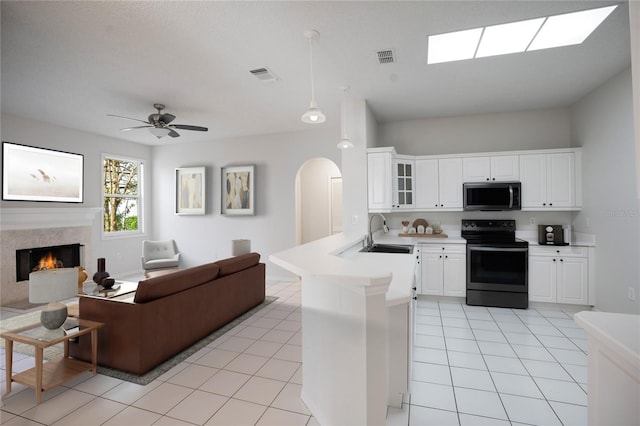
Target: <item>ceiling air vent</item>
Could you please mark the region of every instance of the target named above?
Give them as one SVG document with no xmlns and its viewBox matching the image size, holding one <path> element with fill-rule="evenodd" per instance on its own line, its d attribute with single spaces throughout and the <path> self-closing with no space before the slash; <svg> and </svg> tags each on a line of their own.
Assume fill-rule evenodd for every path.
<svg viewBox="0 0 640 426">
<path fill-rule="evenodd" d="M 279 80 L 279 79 L 272 71 L 265 67 L 261 67 L 263 68 L 258 68 L 251 70 L 250 71 L 251 74 L 259 80 L 265 82 L 274 82 Z"/>
<path fill-rule="evenodd" d="M 380 50 L 376 52 L 379 64 L 387 64 L 394 63 L 395 61 L 395 54 L 393 49 L 383 49 L 385 50 Z"/>
</svg>

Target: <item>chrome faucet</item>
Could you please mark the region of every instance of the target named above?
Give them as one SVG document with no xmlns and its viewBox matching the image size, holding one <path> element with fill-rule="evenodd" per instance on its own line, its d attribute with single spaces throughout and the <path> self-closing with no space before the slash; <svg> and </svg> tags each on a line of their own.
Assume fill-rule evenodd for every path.
<svg viewBox="0 0 640 426">
<path fill-rule="evenodd" d="M 372 221 L 374 217 L 378 216 L 382 218 L 383 222 L 383 226 L 382 228 L 384 233 L 388 233 L 389 229 L 386 223 L 386 219 L 383 215 L 379 213 L 375 213 L 370 217 L 369 224 L 367 243 L 367 247 L 370 248 L 374 245 L 373 244 Z"/>
</svg>

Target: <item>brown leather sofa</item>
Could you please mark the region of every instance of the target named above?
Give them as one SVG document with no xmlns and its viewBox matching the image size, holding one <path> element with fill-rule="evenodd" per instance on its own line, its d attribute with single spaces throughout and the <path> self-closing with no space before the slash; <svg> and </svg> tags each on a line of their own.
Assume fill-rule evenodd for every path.
<svg viewBox="0 0 640 426">
<path fill-rule="evenodd" d="M 79 302 L 79 318 L 106 323 L 99 331 L 98 346 L 98 364 L 104 366 L 137 374 L 143 374 L 265 300 L 265 264 L 259 262 L 259 253 L 250 253 L 140 281 L 133 301 L 109 299 L 93 296 L 81 296 Z M 70 344 L 70 356 L 90 362 L 91 356 L 90 340 L 81 335 L 76 344 Z"/>
</svg>

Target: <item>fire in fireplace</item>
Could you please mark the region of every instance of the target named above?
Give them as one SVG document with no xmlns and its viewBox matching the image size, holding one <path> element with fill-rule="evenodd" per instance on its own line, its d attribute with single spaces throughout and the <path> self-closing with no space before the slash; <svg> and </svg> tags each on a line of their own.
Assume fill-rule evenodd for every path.
<svg viewBox="0 0 640 426">
<path fill-rule="evenodd" d="M 56 257 L 50 253 L 40 258 L 39 262 L 36 265 L 32 270 L 32 272 L 37 271 L 52 269 L 59 268 L 64 268 L 64 263 Z"/>
<path fill-rule="evenodd" d="M 29 273 L 40 270 L 48 269 L 74 267 L 81 265 L 81 244 L 70 244 L 68 245 L 62 245 L 47 247 L 30 248 L 26 249 L 16 250 L 16 282 L 29 280 Z"/>
</svg>

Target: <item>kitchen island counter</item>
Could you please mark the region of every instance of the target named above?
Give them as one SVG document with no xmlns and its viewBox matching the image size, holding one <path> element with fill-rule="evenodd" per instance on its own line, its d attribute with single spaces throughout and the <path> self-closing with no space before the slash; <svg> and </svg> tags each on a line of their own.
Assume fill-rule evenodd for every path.
<svg viewBox="0 0 640 426">
<path fill-rule="evenodd" d="M 302 291 L 302 357 L 303 381 L 302 398 L 320 424 L 360 424 L 385 425 L 387 406 L 401 406 L 403 395 L 408 392 L 410 345 L 411 299 L 416 267 L 416 254 L 366 253 L 358 251 L 363 247 L 364 235 L 338 234 L 270 255 L 270 261 L 300 276 Z M 376 243 L 384 242 L 375 238 Z"/>
</svg>

